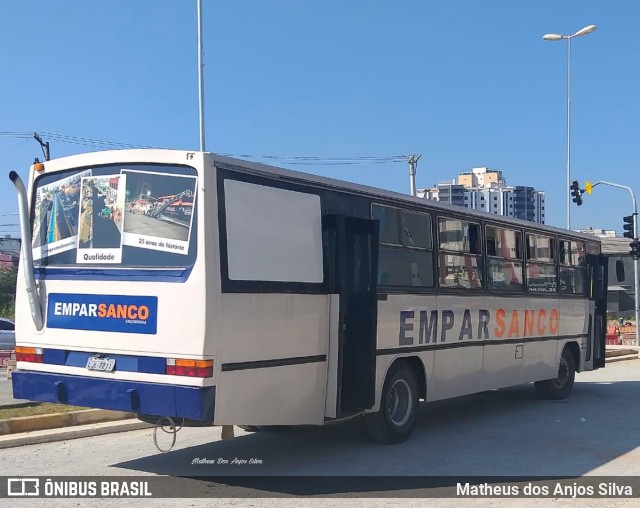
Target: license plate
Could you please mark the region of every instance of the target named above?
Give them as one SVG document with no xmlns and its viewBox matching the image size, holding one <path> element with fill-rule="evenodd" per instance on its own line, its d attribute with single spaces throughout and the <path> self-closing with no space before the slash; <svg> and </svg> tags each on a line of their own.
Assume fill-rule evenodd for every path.
<svg viewBox="0 0 640 508">
<path fill-rule="evenodd" d="M 86 367 L 89 370 L 99 371 L 106 372 L 110 372 L 114 370 L 115 364 L 115 358 L 108 358 L 96 357 L 94 356 L 89 358 Z"/>
</svg>

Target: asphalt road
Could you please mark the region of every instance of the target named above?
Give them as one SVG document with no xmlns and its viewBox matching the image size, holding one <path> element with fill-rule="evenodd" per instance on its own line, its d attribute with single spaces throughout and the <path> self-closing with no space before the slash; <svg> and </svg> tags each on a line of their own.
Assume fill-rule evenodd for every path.
<svg viewBox="0 0 640 508">
<path fill-rule="evenodd" d="M 609 364 L 604 370 L 579 374 L 572 396 L 564 401 L 551 402 L 538 399 L 531 385 L 524 386 L 423 405 L 419 423 L 411 439 L 402 445 L 384 446 L 373 444 L 364 439 L 356 422 L 330 427 L 301 429 L 287 433 L 247 433 L 236 428 L 236 440 L 220 441 L 220 428 L 185 428 L 178 433 L 176 448 L 163 455 L 154 448 L 151 430 L 147 430 L 10 449 L 0 450 L 0 468 L 10 475 L 169 475 L 173 476 L 268 475 L 462 476 L 467 475 L 529 476 L 640 475 L 640 406 L 637 402 L 640 385 L 640 360 Z M 576 506 L 634 506 L 628 500 L 562 500 L 561 504 Z M 312 495 L 293 480 L 286 480 L 275 487 L 275 493 L 286 495 Z M 491 506 L 546 506 L 551 500 L 502 499 Z M 342 482 L 330 493 L 357 497 L 357 491 L 349 491 L 348 483 Z M 260 459 L 262 465 L 232 465 L 233 458 Z M 195 458 L 229 460 L 228 464 L 192 464 Z M 167 499 L 157 506 L 185 506 L 185 500 Z M 242 498 L 216 502 L 227 506 L 243 505 Z M 466 506 L 483 506 L 488 500 L 464 500 Z M 440 499 L 436 506 L 455 506 L 455 499 Z M 402 504 L 422 506 L 424 501 L 405 499 Z M 160 433 L 160 445 L 167 445 L 168 435 Z M 352 501 L 341 499 L 338 504 L 351 505 Z M 361 501 L 352 506 L 374 505 Z M 391 499 L 375 505 L 391 505 Z M 98 501 L 91 501 L 88 506 L 98 506 Z M 250 496 L 259 496 L 260 492 L 253 491 Z"/>
<path fill-rule="evenodd" d="M 121 233 L 116 224 L 110 219 L 102 217 L 101 212 L 106 206 L 104 197 L 99 195 L 95 188 L 92 206 L 92 231 L 91 236 L 92 240 L 91 244 L 92 248 L 119 248 L 121 244 Z"/>
<path fill-rule="evenodd" d="M 125 232 L 175 240 L 188 241 L 189 228 L 144 215 L 139 213 L 135 213 L 125 212 L 124 224 Z"/>
<path fill-rule="evenodd" d="M 121 235 L 117 225 L 112 220 L 98 216 L 97 217 L 94 211 L 93 230 L 93 241 L 92 248 L 119 248 L 121 243 Z"/>
</svg>

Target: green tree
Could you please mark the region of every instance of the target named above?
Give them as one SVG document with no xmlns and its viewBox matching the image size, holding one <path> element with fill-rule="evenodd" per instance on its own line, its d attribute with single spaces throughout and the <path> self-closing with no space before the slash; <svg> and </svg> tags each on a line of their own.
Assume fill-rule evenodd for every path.
<svg viewBox="0 0 640 508">
<path fill-rule="evenodd" d="M 0 316 L 13 320 L 15 317 L 15 302 L 17 273 L 17 269 L 0 269 Z"/>
</svg>

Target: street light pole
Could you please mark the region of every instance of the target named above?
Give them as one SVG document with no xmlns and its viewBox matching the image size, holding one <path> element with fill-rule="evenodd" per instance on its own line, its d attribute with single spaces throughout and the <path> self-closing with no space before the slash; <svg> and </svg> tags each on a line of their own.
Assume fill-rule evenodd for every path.
<svg viewBox="0 0 640 508">
<path fill-rule="evenodd" d="M 571 74 L 571 37 L 567 37 L 567 44 L 568 51 L 567 56 L 567 164 L 566 168 L 567 186 L 567 197 L 566 210 L 567 224 L 566 229 L 569 230 L 571 229 L 570 195 L 568 190 L 571 184 L 570 158 L 571 150 L 570 139 L 571 125 L 570 121 L 571 103 L 570 92 L 571 88 L 570 84 L 571 82 L 570 78 Z"/>
<path fill-rule="evenodd" d="M 570 102 L 571 78 L 571 39 L 575 37 L 589 34 L 596 30 L 596 25 L 589 25 L 570 35 L 546 34 L 543 37 L 544 40 L 555 41 L 566 39 L 567 43 L 567 176 L 567 202 L 566 209 L 567 219 L 566 228 L 571 230 L 570 207 L 570 196 L 569 191 L 571 183 L 570 160 L 570 116 L 571 106 Z"/>
<path fill-rule="evenodd" d="M 203 69 L 204 65 L 203 58 L 203 46 L 202 23 L 202 0 L 197 0 L 197 23 L 198 27 L 197 32 L 198 54 L 198 77 L 199 99 L 199 139 L 200 151 L 205 151 L 205 134 L 204 111 L 204 80 Z"/>
</svg>

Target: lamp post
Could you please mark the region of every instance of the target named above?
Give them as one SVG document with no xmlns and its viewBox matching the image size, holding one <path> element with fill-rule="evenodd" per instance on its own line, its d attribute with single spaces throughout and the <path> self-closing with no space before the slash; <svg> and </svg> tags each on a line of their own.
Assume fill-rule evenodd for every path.
<svg viewBox="0 0 640 508">
<path fill-rule="evenodd" d="M 569 189 L 571 184 L 570 167 L 570 85 L 571 63 L 571 40 L 575 37 L 589 34 L 596 30 L 596 25 L 589 25 L 570 35 L 546 34 L 543 37 L 544 40 L 555 41 L 566 39 L 568 44 L 567 63 L 567 211 L 567 229 L 571 229 L 570 210 L 570 200 Z"/>
<path fill-rule="evenodd" d="M 202 19 L 202 0 L 197 0 L 197 23 L 198 27 L 197 32 L 198 54 L 198 78 L 199 100 L 199 129 L 200 151 L 205 152 L 205 133 L 204 110 L 204 80 L 203 69 L 204 65 L 203 58 L 203 52 Z"/>
</svg>

